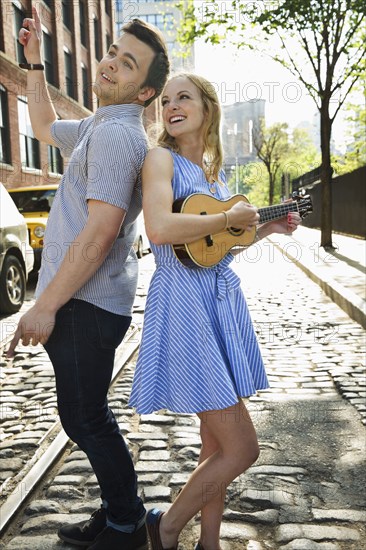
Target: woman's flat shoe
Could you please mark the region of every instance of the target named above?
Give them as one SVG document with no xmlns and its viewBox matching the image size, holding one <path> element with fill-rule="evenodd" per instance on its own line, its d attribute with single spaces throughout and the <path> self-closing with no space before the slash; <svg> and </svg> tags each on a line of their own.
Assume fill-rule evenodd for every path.
<svg viewBox="0 0 366 550">
<path fill-rule="evenodd" d="M 160 536 L 159 529 L 160 522 L 164 512 L 156 508 L 155 508 L 147 512 L 146 519 L 146 525 L 152 548 L 152 550 L 177 550 L 177 547 L 178 546 L 166 549 L 163 548 Z"/>
</svg>

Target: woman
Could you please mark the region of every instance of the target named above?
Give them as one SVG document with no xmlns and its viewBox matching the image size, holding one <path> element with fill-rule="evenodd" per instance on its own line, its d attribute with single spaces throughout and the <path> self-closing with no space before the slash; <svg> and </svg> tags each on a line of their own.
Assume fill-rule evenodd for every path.
<svg viewBox="0 0 366 550">
<path fill-rule="evenodd" d="M 168 511 L 163 513 L 155 508 L 147 514 L 147 526 L 153 550 L 177 549 L 179 533 L 192 517 L 201 510 L 201 531 L 196 550 L 220 550 L 220 529 L 227 486 L 257 460 L 259 451 L 255 430 L 241 397 L 248 396 L 269 386 L 260 353 L 239 279 L 229 267 L 234 255 L 228 254 L 216 267 L 191 269 L 182 265 L 175 255 L 171 245 L 194 242 L 208 235 L 214 235 L 229 227 L 248 229 L 258 225 L 257 240 L 274 232 L 285 233 L 295 230 L 301 218 L 296 212 L 283 219 L 258 226 L 259 215 L 256 208 L 241 200 L 225 212 L 203 215 L 171 212 L 174 199 L 194 193 L 202 193 L 224 200 L 231 195 L 224 182 L 219 131 L 221 113 L 219 103 L 212 85 L 204 79 L 190 73 L 171 78 L 162 95 L 164 131 L 160 137 L 159 146 L 148 153 L 143 168 L 143 205 L 146 227 L 157 267 L 152 279 L 147 299 L 142 341 L 131 394 L 130 404 L 143 414 L 163 409 L 185 413 L 195 413 L 199 416 L 202 445 L 198 466 Z"/>
</svg>

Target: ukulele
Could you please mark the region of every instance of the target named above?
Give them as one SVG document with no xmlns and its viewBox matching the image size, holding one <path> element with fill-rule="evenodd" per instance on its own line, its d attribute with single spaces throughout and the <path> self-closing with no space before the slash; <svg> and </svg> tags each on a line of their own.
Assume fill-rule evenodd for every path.
<svg viewBox="0 0 366 550">
<path fill-rule="evenodd" d="M 200 267 L 209 268 L 217 265 L 234 247 L 246 247 L 254 242 L 256 234 L 256 226 L 246 230 L 233 227 L 229 227 L 217 233 L 186 244 L 176 244 L 172 245 L 176 257 L 184 266 L 194 268 Z M 173 204 L 173 212 L 178 213 L 207 215 L 220 213 L 224 210 L 228 210 L 239 201 L 249 202 L 245 195 L 237 194 L 223 201 L 208 195 L 199 193 L 176 199 Z M 286 217 L 288 212 L 298 212 L 302 218 L 312 211 L 312 202 L 309 195 L 303 196 L 293 195 L 292 201 L 257 209 L 260 216 L 259 224 Z"/>
</svg>

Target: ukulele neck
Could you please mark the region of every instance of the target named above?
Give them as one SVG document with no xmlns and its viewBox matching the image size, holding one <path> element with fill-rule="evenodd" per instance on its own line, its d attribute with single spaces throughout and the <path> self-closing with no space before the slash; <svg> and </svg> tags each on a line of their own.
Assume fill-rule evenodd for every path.
<svg viewBox="0 0 366 550">
<path fill-rule="evenodd" d="M 278 205 L 271 206 L 257 209 L 260 216 L 260 223 L 264 223 L 270 221 L 286 217 L 289 212 L 298 212 L 297 201 L 292 201 L 294 202 L 285 203 Z"/>
</svg>

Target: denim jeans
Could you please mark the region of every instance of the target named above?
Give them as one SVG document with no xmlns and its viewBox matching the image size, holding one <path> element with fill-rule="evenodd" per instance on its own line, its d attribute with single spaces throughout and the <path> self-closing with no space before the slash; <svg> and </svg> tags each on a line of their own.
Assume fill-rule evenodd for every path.
<svg viewBox="0 0 366 550">
<path fill-rule="evenodd" d="M 108 521 L 123 526 L 137 525 L 146 512 L 141 500 L 137 495 L 137 479 L 131 457 L 114 415 L 108 406 L 107 394 L 113 370 L 115 350 L 122 340 L 131 322 L 131 318 L 117 315 L 104 310 L 84 301 L 72 299 L 57 312 L 55 327 L 45 347 L 55 371 L 59 415 L 65 432 L 86 453 L 100 485 L 102 498 L 107 504 Z"/>
</svg>

